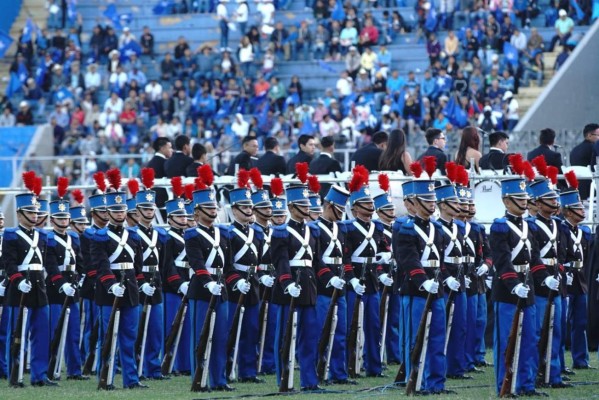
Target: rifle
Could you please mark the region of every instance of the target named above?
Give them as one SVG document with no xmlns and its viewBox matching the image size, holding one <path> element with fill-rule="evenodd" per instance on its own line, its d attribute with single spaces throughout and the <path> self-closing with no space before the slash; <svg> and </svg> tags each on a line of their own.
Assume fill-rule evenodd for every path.
<svg viewBox="0 0 599 400">
<path fill-rule="evenodd" d="M 524 314 L 524 308 L 526 304 L 526 299 L 519 298 L 517 304 L 516 311 L 513 319 L 505 352 L 505 374 L 500 391 L 499 397 L 510 397 L 516 394 L 516 385 L 517 379 L 513 376 L 517 373 L 519 365 L 519 360 Z M 526 285 L 529 272 L 525 274 L 524 284 Z"/>
<path fill-rule="evenodd" d="M 352 314 L 352 320 L 348 337 L 348 354 L 349 358 L 348 367 L 348 373 L 351 378 L 355 378 L 359 375 L 360 369 L 360 365 L 362 356 L 361 352 L 362 348 L 361 341 L 361 334 L 363 319 L 363 305 L 362 296 L 358 296 L 356 292 L 356 297 Z M 361 275 L 359 280 L 360 284 L 363 284 L 365 277 L 366 268 L 367 264 L 363 262 L 362 267 Z"/>
<path fill-rule="evenodd" d="M 237 361 L 239 350 L 239 342 L 245 309 L 245 302 L 246 294 L 240 293 L 236 308 L 231 325 L 232 329 L 230 330 L 227 342 L 227 352 L 228 356 L 226 370 L 228 380 L 232 382 L 236 380 L 236 373 Z M 250 281 L 255 272 L 255 267 L 251 266 L 248 270 L 247 277 L 247 283 Z"/>
<path fill-rule="evenodd" d="M 17 320 L 13 334 L 13 341 L 11 347 L 11 357 L 13 361 L 9 381 L 11 387 L 24 387 L 23 378 L 25 363 L 25 346 L 27 333 L 26 326 L 28 314 L 28 309 L 25 305 L 26 293 L 22 292 L 21 295 L 18 315 Z M 30 281 L 30 276 L 29 269 L 26 269 L 25 281 Z"/>
<path fill-rule="evenodd" d="M 381 334 L 380 357 L 382 363 L 384 359 L 384 353 L 385 349 L 388 320 L 388 311 L 390 299 L 390 292 L 392 287 L 387 286 L 383 285 L 384 286 L 382 291 L 379 312 L 380 321 L 382 321 L 381 326 Z M 391 261 L 390 275 L 394 277 L 396 269 L 396 264 L 394 258 Z"/>
<path fill-rule="evenodd" d="M 325 380 L 328 374 L 334 339 L 334 336 L 338 321 L 338 306 L 337 301 L 343 290 L 340 290 L 334 287 L 325 321 L 319 341 L 318 350 L 317 376 L 320 381 Z M 344 272 L 343 265 L 339 277 L 339 278 L 343 280 Z"/>
<path fill-rule="evenodd" d="M 279 390 L 280 393 L 293 391 L 294 381 L 295 355 L 295 346 L 297 330 L 297 320 L 296 299 L 295 297 L 291 297 L 289 308 L 289 314 L 286 323 L 285 332 L 282 345 L 280 349 L 281 374 Z M 298 287 L 302 271 L 298 269 L 295 284 Z"/>
<path fill-rule="evenodd" d="M 259 375 L 262 371 L 262 364 L 263 360 L 265 343 L 268 320 L 268 316 L 269 308 L 270 298 L 272 294 L 272 288 L 267 286 L 264 290 L 261 301 L 259 312 L 259 321 L 261 321 L 260 334 L 260 339 L 258 360 L 257 371 Z M 269 275 L 272 276 L 273 268 L 272 264 L 268 266 L 269 271 Z"/>
<path fill-rule="evenodd" d="M 146 295 L 145 298 L 139 323 L 138 327 L 138 331 L 135 343 L 135 353 L 137 357 L 138 369 L 137 367 L 138 376 L 143 376 L 143 368 L 145 352 L 145 346 L 147 337 L 150 315 L 152 307 L 150 303 L 151 297 Z M 149 286 L 153 286 L 156 274 L 156 269 L 152 267 L 151 277 L 149 282 Z"/>
<path fill-rule="evenodd" d="M 554 327 L 555 311 L 555 305 L 554 300 L 559 291 L 549 290 L 543 321 L 541 329 L 540 338 L 538 345 L 539 357 L 540 364 L 538 370 L 539 380 L 546 385 L 549 385 L 551 362 L 552 344 Z M 556 265 L 556 272 L 554 276 L 557 280 L 559 272 L 559 269 Z"/>
<path fill-rule="evenodd" d="M 444 350 L 444 354 L 447 354 L 447 349 L 450 336 L 452 328 L 455 308 L 455 299 L 456 291 L 450 290 L 450 294 L 449 292 L 446 305 L 446 333 Z M 457 280 L 459 281 L 461 277 L 463 267 L 460 263 L 456 277 Z"/>
<path fill-rule="evenodd" d="M 187 296 L 183 296 L 181 303 L 179 306 L 176 314 L 165 342 L 165 352 L 162 364 L 161 365 L 161 371 L 162 375 L 170 375 L 172 372 L 176 355 L 178 350 L 178 347 L 185 319 L 188 306 L 188 300 Z"/>
<path fill-rule="evenodd" d="M 50 375 L 50 379 L 55 380 L 60 379 L 61 371 L 62 367 L 63 353 L 65 346 L 70 314 L 71 310 L 70 307 L 73 302 L 73 297 L 67 296 L 65 294 L 65 297 L 59 318 L 50 347 L 50 359 L 48 367 L 48 374 Z"/>
<path fill-rule="evenodd" d="M 196 357 L 196 368 L 193 379 L 191 389 L 192 392 L 198 392 L 209 391 L 208 384 L 208 376 L 210 359 L 212 347 L 212 341 L 216 317 L 216 311 L 215 309 L 217 296 L 212 295 L 210 299 L 198 344 L 195 349 Z M 220 267 L 217 270 L 217 284 L 221 284 L 221 279 L 222 273 Z"/>
<path fill-rule="evenodd" d="M 98 390 L 113 390 L 114 388 L 112 381 L 116 353 L 116 349 L 120 319 L 120 308 L 122 300 L 122 297 L 117 297 L 115 296 L 103 344 L 101 350 L 101 357 L 102 367 L 100 373 L 100 378 L 98 384 Z M 121 273 L 121 279 L 119 285 L 123 287 L 125 280 L 125 274 L 123 270 Z M 90 353 L 94 352 L 90 347 Z"/>
<path fill-rule="evenodd" d="M 94 366 L 96 357 L 96 348 L 99 336 L 99 326 L 100 320 L 99 316 L 97 316 L 91 331 L 90 333 L 89 346 L 89 352 L 86 359 L 82 372 L 85 375 L 90 375 Z"/>
<path fill-rule="evenodd" d="M 429 292 L 426 299 L 421 320 L 420 320 L 414 346 L 409 356 L 410 358 L 411 368 L 409 377 L 406 383 L 406 395 L 412 395 L 419 391 L 421 387 L 425 360 L 428 344 L 429 335 L 432 316 L 432 305 L 434 298 L 438 295 Z M 401 364 L 399 373 L 404 368 L 404 377 L 405 375 L 405 365 Z M 434 279 L 436 282 L 439 272 L 437 269 Z"/>
<path fill-rule="evenodd" d="M 85 327 L 85 320 L 86 316 L 83 298 L 81 296 L 79 300 L 80 318 L 80 326 L 79 345 L 79 349 L 83 348 L 82 347 L 84 335 Z"/>
</svg>

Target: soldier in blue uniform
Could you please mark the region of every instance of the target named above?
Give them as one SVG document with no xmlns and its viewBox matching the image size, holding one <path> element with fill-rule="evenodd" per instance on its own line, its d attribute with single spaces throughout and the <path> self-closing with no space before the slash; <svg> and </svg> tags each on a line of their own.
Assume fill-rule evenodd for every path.
<svg viewBox="0 0 599 400">
<path fill-rule="evenodd" d="M 6 292 L 9 282 L 7 278 L 2 255 L 2 246 L 0 245 L 0 309 L 4 310 L 0 314 L 0 379 L 6 379 L 8 375 L 8 362 L 6 349 L 8 348 L 7 339 L 8 316 L 8 312 L 4 312 L 5 308 Z M 0 243 L 3 240 L 5 219 L 4 214 L 0 209 Z"/>
<path fill-rule="evenodd" d="M 275 354 L 280 354 L 280 350 L 288 316 L 290 297 L 296 298 L 296 308 L 298 312 L 297 333 L 297 356 L 300 367 L 300 384 L 302 390 L 314 390 L 319 389 L 316 367 L 318 336 L 313 329 L 317 324 L 316 307 L 316 285 L 315 264 L 320 256 L 318 241 L 320 231 L 313 225 L 306 225 L 304 221 L 309 218 L 309 191 L 305 185 L 292 185 L 287 188 L 287 199 L 290 219 L 287 224 L 278 225 L 273 228 L 271 247 L 271 255 L 277 274 L 277 280 L 273 297 L 273 302 L 280 305 L 277 321 L 275 344 Z M 280 380 L 283 362 L 288 362 L 277 357 L 277 380 Z M 294 283 L 299 277 L 299 285 Z"/>
<path fill-rule="evenodd" d="M 67 231 L 70 221 L 69 201 L 60 199 L 50 203 L 50 221 L 54 230 L 48 233 L 48 239 L 46 259 L 46 266 L 58 269 L 68 284 L 58 287 L 49 276 L 46 280 L 47 291 L 50 307 L 50 340 L 53 339 L 66 295 L 73 298 L 69 305 L 70 309 L 64 353 L 67 370 L 67 379 L 82 380 L 88 380 L 89 376 L 82 376 L 82 365 L 81 352 L 79 347 L 80 331 L 80 320 L 79 297 L 75 289 L 78 285 L 81 263 L 80 243 L 78 233 L 71 231 Z M 52 376 L 55 371 L 49 371 Z"/>
<path fill-rule="evenodd" d="M 35 227 L 39 229 L 43 229 L 47 227 L 48 218 L 49 212 L 49 201 L 44 199 L 38 198 L 39 207 L 38 212 L 38 218 L 36 222 Z"/>
<path fill-rule="evenodd" d="M 310 203 L 309 210 L 309 221 L 317 221 L 323 212 L 322 201 L 318 193 L 310 192 L 309 199 Z"/>
<path fill-rule="evenodd" d="M 522 333 L 518 370 L 513 372 L 516 383 L 516 394 L 527 395 L 541 395 L 535 388 L 537 369 L 537 350 L 536 313 L 534 293 L 534 282 L 552 287 L 554 278 L 549 275 L 539 255 L 539 251 L 534 235 L 536 225 L 523 219 L 527 206 L 528 195 L 525 180 L 519 176 L 501 181 L 503 202 L 506 208 L 506 216 L 495 220 L 491 227 L 490 240 L 492 244 L 492 256 L 496 273 L 493 280 L 492 293 L 495 314 L 494 351 L 494 360 L 497 392 L 500 391 L 506 371 L 504 356 L 518 300 L 523 298 L 526 303 L 523 310 Z"/>
<path fill-rule="evenodd" d="M 137 226 L 139 223 L 139 212 L 137 208 L 136 198 L 134 194 L 132 197 L 127 199 L 126 204 L 127 202 L 127 207 L 126 222 L 127 226 L 132 228 Z"/>
<path fill-rule="evenodd" d="M 333 339 L 329 371 L 329 375 L 325 376 L 325 380 L 334 384 L 357 384 L 356 380 L 348 379 L 346 346 L 347 336 L 347 307 L 345 291 L 346 282 L 354 278 L 353 269 L 350 258 L 344 254 L 344 236 L 340 228 L 340 224 L 349 195 L 346 189 L 332 184 L 324 200 L 323 213 L 316 223 L 320 231 L 320 244 L 321 254 L 320 261 L 316 267 L 318 297 L 316 302 L 319 332 L 322 331 L 330 304 L 334 289 L 342 291 L 337 299 L 337 323 Z"/>
<path fill-rule="evenodd" d="M 212 347 L 209 366 L 210 386 L 212 390 L 223 391 L 231 391 L 235 389 L 227 384 L 226 369 L 227 356 L 226 350 L 228 315 L 227 290 L 219 280 L 220 276 L 231 267 L 232 258 L 230 243 L 226 233 L 226 228 L 214 225 L 217 214 L 216 196 L 213 190 L 209 188 L 194 191 L 193 195 L 197 228 L 188 229 L 185 233 L 185 247 L 190 267 L 193 271 L 189 286 L 188 297 L 190 301 L 191 337 L 190 357 L 191 363 L 191 375 L 194 376 L 196 365 L 196 356 L 195 352 L 205 318 L 211 296 L 218 296 L 216 304 L 216 322 L 214 327 Z"/>
<path fill-rule="evenodd" d="M 125 195 L 121 190 L 104 194 L 110 223 L 104 228 L 96 230 L 90 244 L 90 258 L 92 262 L 92 269 L 97 271 L 97 281 L 95 287 L 95 301 L 99 309 L 100 327 L 99 342 L 104 341 L 115 296 L 122 298 L 120 309 L 120 320 L 118 332 L 119 356 L 124 387 L 132 389 L 148 387 L 140 383 L 135 360 L 134 347 L 139 321 L 139 287 L 145 283 L 143 279 L 136 279 L 142 272 L 142 255 L 140 238 L 134 229 L 124 227 L 127 209 Z M 98 374 L 101 369 L 101 364 L 104 360 L 99 359 Z"/>
</svg>

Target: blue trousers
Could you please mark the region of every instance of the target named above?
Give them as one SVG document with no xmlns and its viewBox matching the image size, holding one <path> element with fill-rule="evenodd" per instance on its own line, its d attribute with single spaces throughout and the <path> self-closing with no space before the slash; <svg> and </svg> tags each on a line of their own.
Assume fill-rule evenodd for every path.
<svg viewBox="0 0 599 400">
<path fill-rule="evenodd" d="M 568 304 L 567 297 L 561 297 L 561 310 L 562 308 L 561 317 L 561 330 L 562 334 L 559 353 L 560 364 L 562 372 L 564 372 L 566 367 L 565 358 L 565 347 L 567 332 L 567 326 Z"/>
<path fill-rule="evenodd" d="M 2 314 L 0 317 L 0 376 L 7 377 L 8 375 L 8 368 L 9 352 L 10 346 L 8 329 L 9 323 L 9 316 L 10 314 L 8 306 L 0 306 L 3 309 Z"/>
<path fill-rule="evenodd" d="M 475 350 L 476 348 L 475 361 L 478 362 L 484 362 L 486 353 L 485 334 L 487 323 L 487 301 L 486 294 L 485 293 L 481 294 L 478 294 L 476 318 L 476 325 Z"/>
<path fill-rule="evenodd" d="M 183 326 L 177 352 L 174 357 L 174 365 L 173 370 L 179 372 L 190 371 L 190 319 L 190 308 L 188 304 L 188 308 L 183 322 Z M 165 317 L 165 335 L 169 333 L 179 307 L 181 303 L 181 296 L 167 292 L 164 297 L 165 301 L 165 307 L 164 311 Z"/>
<path fill-rule="evenodd" d="M 227 385 L 226 368 L 227 357 L 226 350 L 226 345 L 228 334 L 228 303 L 223 301 L 218 296 L 215 307 L 216 317 L 212 339 L 212 346 L 209 367 L 209 377 L 211 388 Z M 209 302 L 201 300 L 190 300 L 191 334 L 192 345 L 190 351 L 191 376 L 193 380 L 196 367 L 196 347 L 199 341 L 202 329 L 208 308 Z"/>
<path fill-rule="evenodd" d="M 128 307 L 124 306 L 120 308 L 120 317 L 118 335 L 118 342 L 119 356 L 124 388 L 139 382 L 139 378 L 137 372 L 137 366 L 135 360 L 134 348 L 139 321 L 139 314 L 138 307 Z M 112 306 L 99 306 L 99 317 L 101 321 L 100 328 L 99 342 L 101 347 L 105 337 L 112 309 Z M 98 371 L 98 377 L 101 370 L 101 366 L 104 361 L 99 356 Z M 113 378 L 109 377 L 110 382 Z"/>
<path fill-rule="evenodd" d="M 366 294 L 362 296 L 364 307 L 364 318 L 363 322 L 364 336 L 364 365 L 367 375 L 374 375 L 382 373 L 382 361 L 380 358 L 380 331 L 381 333 L 379 312 L 380 302 L 380 293 Z M 351 326 L 351 316 L 357 296 L 354 291 L 348 291 L 347 295 L 348 325 Z"/>
<path fill-rule="evenodd" d="M 477 361 L 477 352 L 480 345 L 480 341 L 477 341 L 477 318 L 479 295 L 475 294 L 467 297 L 466 324 L 466 333 L 464 351 L 466 366 L 466 371 L 472 371 L 474 368 Z"/>
<path fill-rule="evenodd" d="M 79 346 L 80 328 L 80 321 L 79 304 L 76 302 L 71 304 L 66 337 L 64 355 L 67 368 L 67 376 L 74 376 L 81 375 L 82 360 Z M 62 304 L 50 304 L 50 341 L 54 339 L 54 334 L 56 329 L 62 308 Z"/>
<path fill-rule="evenodd" d="M 536 332 L 536 306 L 532 305 L 524 308 L 524 314 L 518 371 L 516 375 L 516 392 L 530 391 L 535 389 L 535 383 L 538 365 L 536 363 L 538 351 L 537 345 L 538 339 Z M 497 393 L 499 393 L 506 372 L 505 365 L 505 353 L 509 337 L 511 327 L 517 306 L 509 303 L 495 302 L 494 307 L 495 314 L 494 341 L 494 359 Z"/>
<path fill-rule="evenodd" d="M 279 305 L 269 302 L 268 309 L 267 324 L 264 343 L 262 363 L 262 367 L 261 372 L 268 374 L 275 373 L 276 371 L 276 363 L 275 350 L 275 337 L 277 322 L 278 311 Z"/>
<path fill-rule="evenodd" d="M 297 306 L 297 326 L 296 349 L 296 358 L 299 362 L 300 370 L 300 387 L 307 387 L 318 385 L 318 380 L 316 372 L 316 367 L 318 348 L 318 335 L 314 328 L 317 326 L 316 307 L 312 306 Z M 285 332 L 287 319 L 289 314 L 289 306 L 280 305 L 278 311 L 277 324 L 275 336 L 275 354 L 279 355 Z M 282 360 L 277 355 L 276 360 L 277 383 L 280 384 L 282 368 L 281 362 L 287 362 Z"/>
<path fill-rule="evenodd" d="M 241 332 L 238 347 L 237 363 L 238 367 L 238 378 L 247 378 L 256 377 L 257 373 L 257 354 L 256 350 L 259 339 L 259 304 L 252 306 L 246 306 L 241 326 Z M 231 326 L 238 303 L 229 302 L 228 306 L 229 312 L 229 332 L 238 328 Z M 233 354 L 227 355 L 232 358 Z"/>
<path fill-rule="evenodd" d="M 143 376 L 150 378 L 161 377 L 161 357 L 164 340 L 164 312 L 163 303 L 162 303 L 152 305 L 148 318 L 149 318 L 148 328 L 145 346 L 144 363 L 142 370 Z M 142 304 L 137 308 L 141 317 L 143 307 Z M 143 329 L 143 327 L 139 327 L 139 329 Z"/>
<path fill-rule="evenodd" d="M 389 298 L 389 305 L 387 315 L 386 345 L 387 359 L 387 363 L 400 363 L 402 359 L 400 342 L 402 340 L 400 331 L 401 327 L 400 323 L 401 317 L 401 300 L 399 294 L 391 294 Z"/>
<path fill-rule="evenodd" d="M 49 321 L 49 306 L 41 306 L 43 307 L 28 308 L 28 313 L 26 325 L 26 335 L 29 334 L 29 341 L 31 348 L 30 360 L 31 384 L 47 379 L 47 371 L 49 360 L 49 337 L 48 333 Z M 9 312 L 9 318 L 8 335 L 9 339 L 8 343 L 12 343 L 13 339 L 12 334 L 16 326 L 19 311 L 19 307 L 6 307 L 4 312 Z"/>
<path fill-rule="evenodd" d="M 329 375 L 325 377 L 325 380 L 344 380 L 348 378 L 347 365 L 346 338 L 347 340 L 347 308 L 346 299 L 343 295 L 337 298 L 337 323 L 335 331 L 329 369 Z M 330 297 L 319 295 L 317 298 L 316 310 L 318 327 L 315 331 L 321 333 L 324 325 L 331 299 Z"/>
<path fill-rule="evenodd" d="M 561 297 L 557 296 L 554 299 L 554 314 L 553 335 L 552 339 L 550 376 L 549 383 L 552 384 L 562 382 L 561 375 L 562 368 L 560 362 L 559 356 L 562 340 L 561 320 L 562 318 L 562 304 Z M 540 335 L 544 318 L 545 309 L 547 304 L 547 297 L 535 296 L 535 302 L 537 310 L 537 337 L 541 338 Z"/>
<path fill-rule="evenodd" d="M 580 295 L 568 295 L 569 299 L 568 321 L 571 329 L 571 349 L 574 367 L 585 366 L 589 364 L 589 355 L 587 343 L 587 335 L 586 331 L 587 321 L 587 294 L 582 294 Z"/>
<path fill-rule="evenodd" d="M 96 321 L 99 317 L 99 308 L 93 300 L 87 299 L 83 299 L 84 315 L 85 320 L 84 324 L 84 328 L 82 344 L 82 360 L 86 360 L 90 352 L 89 343 L 91 334 Z M 99 348 L 98 344 L 94 350 L 92 351 L 96 351 L 96 362 L 99 358 Z M 100 340 L 96 343 L 99 344 Z"/>
<path fill-rule="evenodd" d="M 454 299 L 454 311 L 451 332 L 450 330 L 446 356 L 447 368 L 446 374 L 456 376 L 462 376 L 466 371 L 466 364 L 465 351 L 467 327 L 466 328 L 467 316 L 467 301 L 465 292 L 456 292 Z"/>
<path fill-rule="evenodd" d="M 437 392 L 445 388 L 446 372 L 446 358 L 444 354 L 444 347 L 446 332 L 445 303 L 444 297 L 432 301 L 432 317 L 430 327 L 427 351 L 424 365 L 422 389 Z M 405 330 L 405 340 L 406 346 L 404 351 L 406 362 L 406 377 L 409 377 L 411 368 L 410 359 L 411 351 L 415 344 L 418 329 L 423 313 L 426 299 L 419 297 L 402 296 L 402 312 L 406 321 Z"/>
</svg>

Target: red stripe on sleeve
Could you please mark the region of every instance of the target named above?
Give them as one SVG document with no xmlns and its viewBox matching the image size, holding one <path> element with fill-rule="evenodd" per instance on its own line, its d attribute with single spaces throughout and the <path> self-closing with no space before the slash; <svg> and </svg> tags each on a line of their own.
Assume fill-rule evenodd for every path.
<svg viewBox="0 0 599 400">
<path fill-rule="evenodd" d="M 200 269 L 195 272 L 196 274 L 196 275 L 200 276 L 205 275 L 210 275 L 210 273 L 206 270 L 204 269 Z"/>
<path fill-rule="evenodd" d="M 177 275 L 173 275 L 167 278 L 167 280 L 169 283 L 179 279 L 181 279 L 180 275 L 176 274 Z"/>
<path fill-rule="evenodd" d="M 344 266 L 344 271 L 347 272 L 352 272 L 353 270 L 353 266 L 350 264 Z"/>
<path fill-rule="evenodd" d="M 91 278 L 92 277 L 96 276 L 97 274 L 97 270 L 92 270 L 87 272 L 87 276 Z"/>
<path fill-rule="evenodd" d="M 332 271 L 328 268 L 324 268 L 317 272 L 318 277 L 321 277 L 323 274 L 331 272 Z"/>
<path fill-rule="evenodd" d="M 226 283 L 228 284 L 230 283 L 234 280 L 240 278 L 240 275 L 236 274 L 234 274 L 230 276 L 226 279 Z"/>
<path fill-rule="evenodd" d="M 100 278 L 100 281 L 103 282 L 104 282 L 111 279 L 116 279 L 115 275 L 111 275 L 113 274 L 109 275 L 105 275 Z"/>
<path fill-rule="evenodd" d="M 51 277 L 51 281 L 54 282 L 63 278 L 61 274 L 57 274 Z"/>
<path fill-rule="evenodd" d="M 542 265 L 538 265 L 532 268 L 531 267 L 531 271 L 532 273 L 536 273 L 536 272 L 547 268 L 545 266 L 541 264 Z"/>
<path fill-rule="evenodd" d="M 420 274 L 425 274 L 424 270 L 419 268 L 417 269 L 411 270 L 410 272 L 410 276 L 414 276 Z"/>
<path fill-rule="evenodd" d="M 16 273 L 12 275 L 9 279 L 11 282 L 15 280 L 16 279 L 21 278 L 24 276 L 20 273 Z"/>
<path fill-rule="evenodd" d="M 292 277 L 292 275 L 290 274 L 284 274 L 279 277 L 279 281 L 282 282 L 288 279 L 291 279 Z"/>
</svg>

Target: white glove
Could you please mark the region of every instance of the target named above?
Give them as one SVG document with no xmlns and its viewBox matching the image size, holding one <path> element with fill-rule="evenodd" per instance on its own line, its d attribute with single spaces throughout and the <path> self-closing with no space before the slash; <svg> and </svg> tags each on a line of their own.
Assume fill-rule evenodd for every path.
<svg viewBox="0 0 599 400">
<path fill-rule="evenodd" d="M 451 276 L 450 275 L 444 282 L 450 290 L 454 291 L 458 291 L 460 287 L 461 286 L 459 281 L 453 277 Z"/>
<path fill-rule="evenodd" d="M 331 286 L 335 288 L 335 289 L 342 290 L 344 287 L 346 283 L 346 281 L 336 276 L 333 276 L 328 283 L 327 287 Z"/>
<path fill-rule="evenodd" d="M 83 286 L 85 279 L 86 276 L 84 274 L 80 279 L 78 283 L 78 286 L 81 287 Z"/>
<path fill-rule="evenodd" d="M 487 273 L 488 273 L 489 269 L 489 267 L 485 264 L 483 263 L 476 271 L 476 273 L 478 276 L 482 276 Z"/>
<path fill-rule="evenodd" d="M 512 291 L 512 293 L 517 295 L 518 297 L 523 298 L 527 298 L 529 293 L 530 289 L 529 287 L 525 286 L 521 283 L 520 283 L 516 285 Z"/>
<path fill-rule="evenodd" d="M 59 291 L 63 292 L 66 296 L 71 297 L 72 297 L 75 295 L 76 291 L 74 287 L 69 283 L 66 283 L 62 285 Z"/>
<path fill-rule="evenodd" d="M 438 282 L 432 279 L 431 279 L 424 281 L 422 285 L 421 284 L 421 289 L 423 289 L 430 293 L 434 294 L 438 293 L 439 286 Z"/>
<path fill-rule="evenodd" d="M 244 279 L 240 279 L 236 284 L 234 290 L 239 290 L 241 293 L 246 294 L 248 293 L 251 287 L 251 285 L 248 281 Z"/>
<path fill-rule="evenodd" d="M 566 284 L 569 286 L 573 284 L 573 274 L 571 272 L 567 272 L 566 275 Z M 597 281 L 599 282 L 599 275 Z"/>
<path fill-rule="evenodd" d="M 152 286 L 148 283 L 147 282 L 143 284 L 142 284 L 140 288 L 141 291 L 147 296 L 152 297 L 155 292 L 156 288 Z"/>
<path fill-rule="evenodd" d="M 365 286 L 360 284 L 360 281 L 356 278 L 352 278 L 350 281 L 350 283 L 356 293 L 357 294 L 361 296 L 365 293 Z"/>
<path fill-rule="evenodd" d="M 490 276 L 486 278 L 485 283 L 485 284 L 490 291 L 492 288 L 492 276 L 491 278 Z"/>
<path fill-rule="evenodd" d="M 108 292 L 113 294 L 116 297 L 123 297 L 123 296 L 125 292 L 125 288 L 119 284 L 117 283 L 111 286 Z"/>
<path fill-rule="evenodd" d="M 5 280 L 4 279 L 1 283 L 0 281 L 0 297 L 4 297 L 5 296 L 6 288 L 5 284 Z"/>
<path fill-rule="evenodd" d="M 178 290 L 178 292 L 182 293 L 185 297 L 186 296 L 189 288 L 189 282 L 183 282 L 180 286 Z"/>
<path fill-rule="evenodd" d="M 391 252 L 383 252 L 376 254 L 376 260 L 378 263 L 385 264 L 389 264 L 391 261 Z"/>
<path fill-rule="evenodd" d="M 546 286 L 551 290 L 557 291 L 559 287 L 559 280 L 555 278 L 552 276 L 548 276 L 544 281 L 545 286 Z"/>
<path fill-rule="evenodd" d="M 31 291 L 32 287 L 32 286 L 27 280 L 23 280 L 19 283 L 18 288 L 19 290 L 24 293 L 28 293 Z"/>
<path fill-rule="evenodd" d="M 596 279 L 597 282 L 599 282 L 599 273 Z"/>
<path fill-rule="evenodd" d="M 469 289 L 472 281 L 469 277 L 466 276 L 465 279 L 465 287 Z"/>
<path fill-rule="evenodd" d="M 299 297 L 301 292 L 301 286 L 297 285 L 294 283 L 293 283 L 288 286 L 287 287 L 286 292 L 291 296 L 295 298 Z"/>
<path fill-rule="evenodd" d="M 271 287 L 274 285 L 275 279 L 275 278 L 269 275 L 264 275 L 260 277 L 260 281 L 263 285 L 267 287 Z"/>
<path fill-rule="evenodd" d="M 394 281 L 393 282 L 393 278 L 388 275 L 387 273 L 383 273 L 378 278 L 381 283 L 386 286 L 392 286 Z"/>
<path fill-rule="evenodd" d="M 222 286 L 216 282 L 212 281 L 205 285 L 205 287 L 207 287 L 211 294 L 216 296 L 220 296 L 222 291 Z"/>
</svg>

